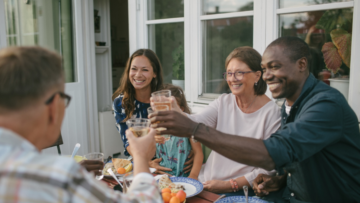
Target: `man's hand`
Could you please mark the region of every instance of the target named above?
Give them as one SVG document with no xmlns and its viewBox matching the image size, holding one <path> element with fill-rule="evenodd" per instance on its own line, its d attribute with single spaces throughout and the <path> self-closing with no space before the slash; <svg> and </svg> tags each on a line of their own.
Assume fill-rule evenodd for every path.
<svg viewBox="0 0 360 203">
<path fill-rule="evenodd" d="M 184 165 L 185 167 L 183 169 L 184 173 L 186 173 L 190 172 L 193 166 L 194 158 L 194 153 L 192 149 L 190 152 L 190 153 L 187 158 L 189 160 L 185 162 Z"/>
<path fill-rule="evenodd" d="M 150 132 L 146 135 L 142 137 L 135 137 L 131 131 L 130 130 L 126 130 L 126 135 L 129 142 L 129 148 L 132 153 L 133 158 L 135 159 L 139 157 L 144 158 L 148 161 L 152 159 L 156 151 L 156 146 L 154 137 L 156 133 L 156 131 L 155 130 L 150 128 Z"/>
<path fill-rule="evenodd" d="M 149 162 L 149 166 L 152 168 L 154 168 L 157 170 L 153 173 L 160 174 L 166 174 L 170 176 L 173 176 L 169 174 L 164 171 L 172 171 L 172 169 L 160 166 L 160 164 L 159 164 L 162 160 L 162 158 L 157 158 L 159 159 L 155 159 Z"/>
<path fill-rule="evenodd" d="M 267 195 L 271 192 L 277 191 L 282 188 L 286 185 L 286 178 L 287 174 L 286 174 L 282 176 L 271 176 L 263 174 L 259 174 L 255 179 L 253 182 L 253 189 L 256 195 L 260 197 Z"/>
<path fill-rule="evenodd" d="M 79 164 L 83 166 L 88 172 L 94 172 L 96 176 L 97 175 L 101 175 L 101 170 L 103 169 L 104 165 L 105 164 L 101 161 L 97 160 L 82 160 Z"/>
<path fill-rule="evenodd" d="M 174 135 L 180 137 L 190 137 L 197 124 L 198 123 L 194 122 L 185 115 L 182 113 L 173 110 L 169 111 L 161 111 L 155 112 L 149 115 L 149 117 L 152 123 L 151 127 L 154 128 L 163 127 L 167 129 L 159 132 L 162 135 Z M 156 123 L 154 122 L 160 121 L 160 123 Z"/>
<path fill-rule="evenodd" d="M 211 181 L 207 181 L 204 183 L 203 184 L 205 190 L 215 193 L 227 193 L 232 192 L 231 185 L 229 181 L 213 180 L 209 180 Z"/>
</svg>

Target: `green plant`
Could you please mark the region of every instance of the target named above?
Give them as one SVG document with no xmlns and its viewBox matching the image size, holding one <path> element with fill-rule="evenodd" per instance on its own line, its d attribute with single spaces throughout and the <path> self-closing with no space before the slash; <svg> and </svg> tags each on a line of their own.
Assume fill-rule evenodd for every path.
<svg viewBox="0 0 360 203">
<path fill-rule="evenodd" d="M 172 52 L 172 56 L 174 61 L 173 65 L 173 69 L 172 76 L 173 74 L 173 79 L 182 80 L 184 80 L 184 49 L 182 45 L 180 45 Z"/>
<path fill-rule="evenodd" d="M 323 54 L 325 63 L 327 68 L 335 74 L 337 73 L 343 63 L 350 68 L 351 43 L 351 39 L 352 35 L 347 31 L 351 31 L 352 19 L 350 14 L 349 16 L 349 11 L 345 10 L 329 10 L 331 11 L 326 11 L 317 24 L 316 27 L 325 28 L 326 32 L 330 32 L 331 40 L 333 41 L 324 44 L 321 50 Z"/>
</svg>

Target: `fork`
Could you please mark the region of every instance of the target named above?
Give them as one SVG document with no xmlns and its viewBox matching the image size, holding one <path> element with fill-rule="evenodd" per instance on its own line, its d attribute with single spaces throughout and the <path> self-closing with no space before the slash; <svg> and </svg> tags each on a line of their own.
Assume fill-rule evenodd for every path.
<svg viewBox="0 0 360 203">
<path fill-rule="evenodd" d="M 246 186 L 243 186 L 244 193 L 246 198 L 246 203 L 248 203 L 248 186 L 244 185 Z"/>
</svg>

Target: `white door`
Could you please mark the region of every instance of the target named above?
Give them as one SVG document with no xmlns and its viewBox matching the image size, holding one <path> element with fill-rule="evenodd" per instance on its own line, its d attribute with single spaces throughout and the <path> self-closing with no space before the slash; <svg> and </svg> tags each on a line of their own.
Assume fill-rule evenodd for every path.
<svg viewBox="0 0 360 203">
<path fill-rule="evenodd" d="M 39 45 L 56 51 L 63 55 L 66 81 L 65 90 L 72 98 L 69 107 L 67 108 L 61 131 L 64 143 L 61 147 L 62 154 L 71 154 L 72 150 L 76 143 L 82 144 L 78 154 L 82 155 L 92 151 L 99 151 L 98 125 L 97 106 L 96 98 L 95 57 L 94 44 L 89 42 L 94 40 L 93 25 L 91 19 L 93 7 L 92 1 L 78 0 L 0 0 L 0 48 L 12 45 Z M 44 153 L 49 153 L 56 154 L 57 150 L 54 148 L 44 150 Z"/>
</svg>

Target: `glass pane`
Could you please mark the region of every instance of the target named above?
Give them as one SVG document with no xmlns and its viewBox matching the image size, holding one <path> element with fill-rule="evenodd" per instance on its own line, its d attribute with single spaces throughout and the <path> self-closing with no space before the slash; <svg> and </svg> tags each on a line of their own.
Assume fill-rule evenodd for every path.
<svg viewBox="0 0 360 203">
<path fill-rule="evenodd" d="M 161 62 L 163 70 L 164 83 L 172 83 L 172 80 L 184 80 L 184 23 L 169 23 L 167 24 L 158 24 L 149 26 L 149 47 L 156 53 L 158 57 Z"/>
<path fill-rule="evenodd" d="M 73 58 L 72 20 L 72 0 L 29 0 L 25 1 L 21 0 L 4 0 L 5 8 L 7 39 L 8 46 L 37 45 L 59 52 L 63 56 L 66 82 L 76 82 L 74 59 Z"/>
<path fill-rule="evenodd" d="M 225 70 L 225 60 L 232 50 L 241 46 L 253 46 L 253 16 L 249 17 L 244 17 L 225 19 L 203 21 L 203 72 L 202 70 L 203 77 L 202 81 L 203 93 L 226 93 L 230 91 L 226 82 L 223 78 L 222 75 Z"/>
<path fill-rule="evenodd" d="M 166 0 L 148 0 L 148 18 L 149 20 L 162 19 L 169 18 L 184 17 L 184 0 L 170 0 L 172 1 Z"/>
<path fill-rule="evenodd" d="M 243 11 L 248 11 L 253 10 L 253 0 L 230 0 L 232 1 L 226 0 L 202 0 L 202 7 L 203 9 L 202 14 L 205 15 L 216 14 L 223 13 L 227 13 Z"/>
<path fill-rule="evenodd" d="M 318 11 L 280 15 L 280 36 L 296 36 L 306 41 L 311 49 L 310 71 L 314 76 L 328 84 L 332 83 L 328 78 L 349 78 L 350 66 L 351 43 L 351 39 L 353 15 L 353 9 L 340 9 L 336 10 Z"/>
<path fill-rule="evenodd" d="M 324 4 L 338 2 L 343 2 L 354 1 L 352 0 L 279 0 L 279 8 L 280 8 L 299 7 L 304 6 L 320 4 Z"/>
</svg>

